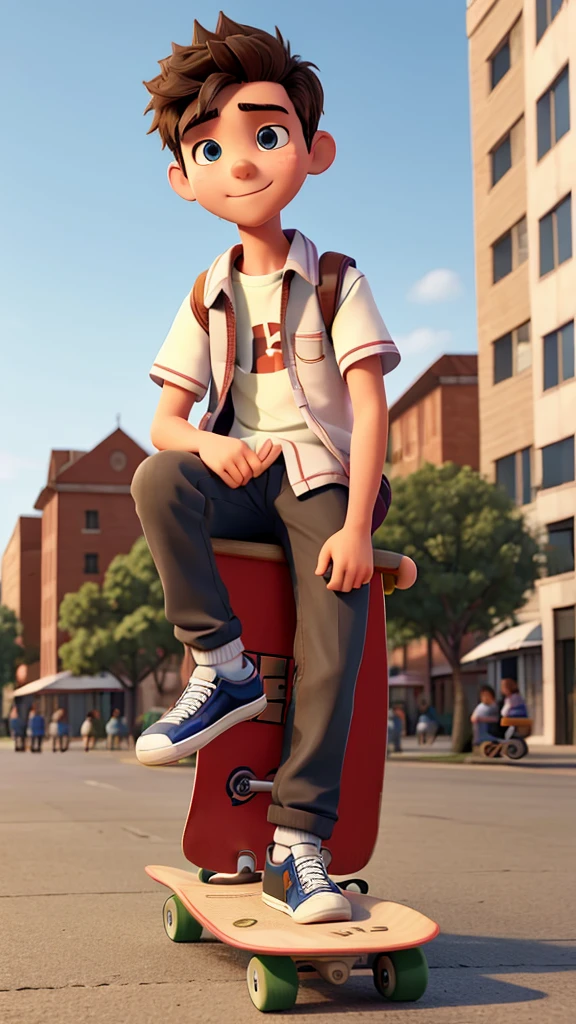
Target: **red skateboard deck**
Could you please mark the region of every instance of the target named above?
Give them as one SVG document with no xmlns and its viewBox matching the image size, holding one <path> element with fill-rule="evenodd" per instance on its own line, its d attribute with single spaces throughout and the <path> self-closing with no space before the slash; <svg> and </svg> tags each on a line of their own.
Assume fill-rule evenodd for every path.
<svg viewBox="0 0 576 1024">
<path fill-rule="evenodd" d="M 237 725 L 199 752 L 191 802 L 183 836 L 183 852 L 187 859 L 198 866 L 220 872 L 236 873 L 238 853 L 250 850 L 255 856 L 258 870 L 263 868 L 266 848 L 271 841 L 274 827 L 267 822 L 270 792 L 249 792 L 248 779 L 271 781 L 280 763 L 284 725 L 291 695 L 295 610 L 288 566 L 280 548 L 270 545 L 217 540 L 213 542 L 219 569 L 230 595 L 231 603 L 241 619 L 246 650 L 256 658 L 265 686 L 269 706 L 257 720 Z M 375 551 L 376 569 L 371 583 L 367 637 L 355 695 L 354 713 L 343 771 L 339 817 L 330 844 L 330 873 L 354 874 L 369 862 L 376 841 L 385 763 L 387 735 L 388 682 L 383 579 L 387 590 L 392 587 L 401 556 Z M 253 580 L 253 591 L 260 599 L 246 601 L 246 579 Z"/>
</svg>

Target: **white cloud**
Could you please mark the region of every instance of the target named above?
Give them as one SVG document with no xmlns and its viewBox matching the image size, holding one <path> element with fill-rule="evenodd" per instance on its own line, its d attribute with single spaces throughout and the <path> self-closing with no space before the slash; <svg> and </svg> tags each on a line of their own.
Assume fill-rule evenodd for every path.
<svg viewBox="0 0 576 1024">
<path fill-rule="evenodd" d="M 426 327 L 419 327 L 407 334 L 396 339 L 401 355 L 424 353 L 436 354 L 439 349 L 443 349 L 450 344 L 452 338 L 452 334 L 449 330 Z"/>
<path fill-rule="evenodd" d="M 444 268 L 439 268 L 429 272 L 412 286 L 408 294 L 409 301 L 422 304 L 450 301 L 462 294 L 463 288 L 459 274 L 454 271 Z"/>
</svg>

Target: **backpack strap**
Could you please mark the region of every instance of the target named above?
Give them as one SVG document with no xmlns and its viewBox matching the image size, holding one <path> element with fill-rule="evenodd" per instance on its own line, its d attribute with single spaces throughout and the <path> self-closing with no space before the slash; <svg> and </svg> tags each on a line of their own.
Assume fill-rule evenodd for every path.
<svg viewBox="0 0 576 1024">
<path fill-rule="evenodd" d="M 323 320 L 328 336 L 330 336 L 340 297 L 343 282 L 346 271 L 350 266 L 356 267 L 355 260 L 341 253 L 328 251 L 321 255 L 319 262 L 319 283 L 317 287 L 317 293 Z M 207 271 L 204 271 L 197 277 L 190 296 L 191 308 L 196 320 L 206 333 L 209 333 L 208 311 L 204 303 L 204 290 Z"/>
<path fill-rule="evenodd" d="M 317 287 L 317 293 L 324 323 L 329 338 L 331 338 L 331 333 L 340 297 L 343 282 L 346 271 L 350 266 L 356 267 L 355 260 L 341 253 L 328 251 L 321 255 L 319 262 L 319 283 Z"/>
<path fill-rule="evenodd" d="M 190 301 L 192 312 L 199 325 L 202 327 L 207 335 L 209 332 L 209 323 L 208 310 L 204 303 L 204 293 L 207 270 L 204 270 L 196 279 L 190 297 Z"/>
</svg>

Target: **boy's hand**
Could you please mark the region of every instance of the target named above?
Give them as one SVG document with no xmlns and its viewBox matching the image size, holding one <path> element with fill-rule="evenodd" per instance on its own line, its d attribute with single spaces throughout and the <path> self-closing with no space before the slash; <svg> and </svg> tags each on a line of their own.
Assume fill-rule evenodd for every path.
<svg viewBox="0 0 576 1024">
<path fill-rule="evenodd" d="M 244 441 L 202 430 L 199 442 L 198 453 L 203 463 L 211 469 L 230 487 L 234 489 L 247 484 L 249 480 L 262 474 L 276 459 L 281 451 L 281 445 L 274 445 L 268 439 L 256 454 Z"/>
<path fill-rule="evenodd" d="M 334 591 L 347 592 L 356 589 L 369 582 L 373 574 L 374 566 L 372 543 L 370 531 L 346 526 L 330 537 L 323 546 L 319 555 L 315 574 L 322 576 L 327 570 L 332 560 L 332 577 L 326 588 Z"/>
</svg>

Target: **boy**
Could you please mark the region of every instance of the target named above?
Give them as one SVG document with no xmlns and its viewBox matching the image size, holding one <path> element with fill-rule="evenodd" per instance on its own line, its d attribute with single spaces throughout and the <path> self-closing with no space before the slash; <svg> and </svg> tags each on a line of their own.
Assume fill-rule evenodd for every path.
<svg viewBox="0 0 576 1024">
<path fill-rule="evenodd" d="M 161 74 L 150 82 L 152 126 L 176 156 L 167 173 L 176 194 L 237 225 L 242 243 L 218 258 L 184 301 L 150 374 L 163 388 L 150 436 L 158 452 L 138 467 L 131 491 L 164 588 L 166 613 L 182 643 L 189 645 L 197 667 L 177 704 L 138 738 L 136 753 L 144 764 L 166 764 L 197 750 L 234 724 L 260 714 L 266 704 L 261 678 L 243 652 L 241 624 L 232 611 L 212 554 L 210 536 L 282 543 L 292 573 L 297 609 L 295 700 L 286 733 L 282 764 L 275 779 L 268 820 L 276 826 L 263 875 L 263 900 L 302 923 L 350 919 L 350 904 L 327 874 L 320 848 L 337 819 L 340 780 L 367 620 L 369 581 L 373 573 L 372 532 L 385 516 L 391 495 L 382 474 L 387 442 L 387 410 L 382 375 L 397 366 L 399 355 L 376 308 L 366 280 L 349 260 L 341 264 L 336 313 L 328 335 L 319 298 L 319 264 L 315 246 L 298 231 L 283 232 L 279 216 L 310 174 L 321 174 L 334 162 L 335 140 L 317 128 L 323 105 L 322 86 L 308 64 L 291 55 L 281 37 L 235 23 L 221 14 L 214 34 L 195 23 L 192 47 L 176 46 L 161 66 Z M 187 422 L 192 405 L 210 388 L 209 408 L 198 429 Z"/>
</svg>

